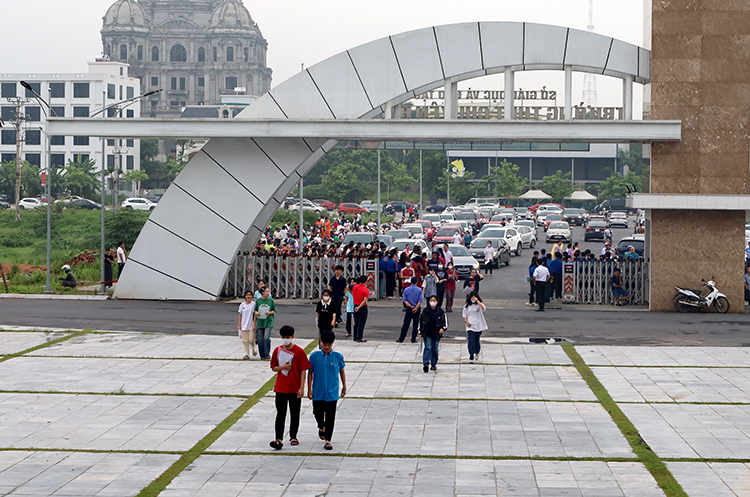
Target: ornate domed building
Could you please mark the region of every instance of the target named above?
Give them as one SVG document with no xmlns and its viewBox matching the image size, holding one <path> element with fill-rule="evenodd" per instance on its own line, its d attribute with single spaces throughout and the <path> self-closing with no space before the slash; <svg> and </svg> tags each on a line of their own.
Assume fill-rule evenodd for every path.
<svg viewBox="0 0 750 497">
<path fill-rule="evenodd" d="M 130 75 L 140 78 L 142 93 L 162 88 L 164 92 L 150 97 L 142 103 L 142 115 L 155 117 L 178 116 L 185 106 L 218 103 L 222 94 L 233 94 L 238 86 L 245 88 L 248 95 L 260 96 L 270 89 L 272 71 L 266 65 L 267 42 L 241 0 L 118 0 L 108 10 L 103 18 L 102 38 L 104 54 L 112 60 L 127 62 L 130 66 Z"/>
</svg>

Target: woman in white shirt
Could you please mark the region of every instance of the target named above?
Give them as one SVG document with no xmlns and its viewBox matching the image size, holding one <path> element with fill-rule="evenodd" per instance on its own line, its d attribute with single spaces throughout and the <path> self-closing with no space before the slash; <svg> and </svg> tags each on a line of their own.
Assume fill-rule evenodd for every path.
<svg viewBox="0 0 750 497">
<path fill-rule="evenodd" d="M 478 361 L 478 355 L 481 349 L 480 338 L 482 332 L 488 329 L 484 314 L 486 307 L 483 303 L 477 292 L 472 291 L 467 296 L 465 305 L 463 309 L 462 315 L 464 319 L 468 336 L 468 343 L 469 359 L 472 363 L 476 356 Z"/>
<path fill-rule="evenodd" d="M 249 352 L 250 344 L 252 344 L 253 356 L 257 356 L 257 346 L 255 340 L 256 321 L 255 314 L 255 301 L 251 290 L 245 291 L 245 301 L 240 304 L 238 312 L 238 332 L 243 344 L 245 355 L 242 360 L 249 360 Z"/>
</svg>

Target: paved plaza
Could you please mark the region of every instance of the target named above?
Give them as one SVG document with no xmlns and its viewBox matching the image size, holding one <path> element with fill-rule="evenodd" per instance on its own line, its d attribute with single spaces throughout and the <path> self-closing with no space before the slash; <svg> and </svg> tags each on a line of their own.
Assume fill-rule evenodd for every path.
<svg viewBox="0 0 750 497">
<path fill-rule="evenodd" d="M 0 495 L 135 496 L 148 487 L 148 494 L 173 497 L 212 496 L 465 496 L 488 495 L 545 496 L 662 496 L 666 494 L 639 451 L 625 436 L 621 424 L 586 375 L 591 373 L 688 495 L 750 496 L 750 350 L 739 347 L 634 347 L 500 343 L 487 336 L 477 362 L 469 363 L 465 343 L 448 342 L 442 345 L 437 372 L 423 373 L 418 344 L 372 341 L 365 343 L 339 342 L 334 346 L 347 360 L 348 396 L 339 402 L 332 452 L 325 451 L 317 435 L 310 401 L 303 399 L 299 447 L 286 444 L 280 453 L 269 448 L 275 415 L 269 363 L 258 360 L 242 361 L 242 344 L 236 336 L 179 335 L 127 332 L 12 329 L 0 332 Z M 315 349 L 315 341 L 296 340 L 300 346 Z"/>
</svg>

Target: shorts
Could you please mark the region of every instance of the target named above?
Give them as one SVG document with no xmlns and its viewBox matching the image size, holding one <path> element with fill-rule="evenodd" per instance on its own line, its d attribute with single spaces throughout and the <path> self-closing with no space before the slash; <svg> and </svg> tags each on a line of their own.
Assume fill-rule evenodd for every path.
<svg viewBox="0 0 750 497">
<path fill-rule="evenodd" d="M 613 294 L 616 298 L 620 298 L 627 297 L 630 295 L 621 288 L 613 287 Z"/>
</svg>

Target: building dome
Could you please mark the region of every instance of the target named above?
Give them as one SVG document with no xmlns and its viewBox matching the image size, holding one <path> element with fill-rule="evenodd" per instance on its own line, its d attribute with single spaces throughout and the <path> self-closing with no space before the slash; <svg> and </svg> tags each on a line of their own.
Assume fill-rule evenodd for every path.
<svg viewBox="0 0 750 497">
<path fill-rule="evenodd" d="M 139 28 L 146 28 L 147 22 L 145 13 L 141 6 L 134 0 L 119 0 L 108 9 L 104 17 L 104 23 L 105 27 L 113 27 L 117 26 Z"/>
<path fill-rule="evenodd" d="M 211 17 L 210 26 L 215 29 L 247 29 L 254 28 L 255 25 L 248 10 L 243 4 L 241 0 L 224 0 L 214 11 Z"/>
</svg>

